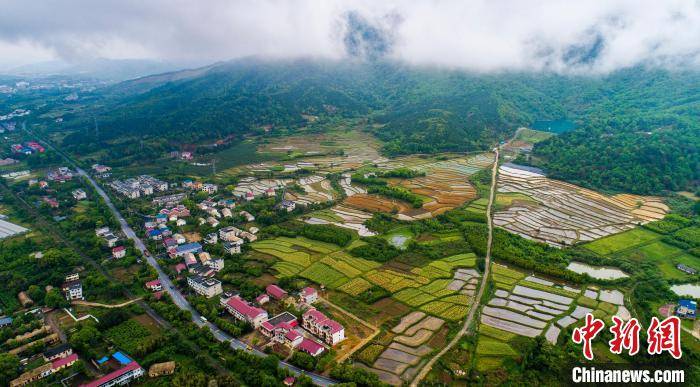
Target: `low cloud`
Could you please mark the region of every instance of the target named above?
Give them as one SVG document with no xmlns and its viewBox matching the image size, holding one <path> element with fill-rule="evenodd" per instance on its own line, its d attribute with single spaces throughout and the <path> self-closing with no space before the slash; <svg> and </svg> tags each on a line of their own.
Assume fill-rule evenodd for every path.
<svg viewBox="0 0 700 387">
<path fill-rule="evenodd" d="M 603 73 L 642 64 L 672 68 L 698 68 L 700 64 L 700 1 L 551 1 L 483 0 L 467 1 L 433 0 L 421 1 L 261 0 L 257 1 L 105 0 L 100 1 L 74 0 L 33 2 L 30 7 L 25 1 L 5 0 L 0 7 L 0 58 L 9 63 L 26 63 L 49 59 L 72 61 L 99 58 L 142 58 L 173 61 L 218 61 L 250 56 L 281 58 L 314 57 L 318 58 L 374 60 L 386 58 L 418 65 L 436 65 L 484 72 L 499 71 L 550 71 L 562 73 Z"/>
</svg>

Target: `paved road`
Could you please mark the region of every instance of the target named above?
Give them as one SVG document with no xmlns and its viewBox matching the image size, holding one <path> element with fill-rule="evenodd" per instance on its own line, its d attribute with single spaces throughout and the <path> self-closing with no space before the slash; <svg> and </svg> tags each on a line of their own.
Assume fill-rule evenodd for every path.
<svg viewBox="0 0 700 387">
<path fill-rule="evenodd" d="M 410 384 L 411 387 L 416 387 L 425 377 L 430 371 L 436 362 L 446 353 L 454 347 L 467 332 L 480 305 L 480 302 L 489 277 L 493 226 L 491 215 L 491 210 L 495 194 L 497 177 L 499 153 L 498 148 L 495 148 L 494 163 L 492 169 L 491 185 L 488 204 L 486 212 L 488 223 L 488 234 L 487 247 L 485 259 L 485 267 L 478 291 L 474 298 L 474 301 L 469 311 L 469 313 L 461 329 L 450 342 L 423 367 Z"/>
<path fill-rule="evenodd" d="M 45 145 L 63 156 L 76 170 L 80 175 L 85 177 L 103 199 L 118 221 L 125 236 L 133 241 L 135 246 L 146 258 L 147 263 L 155 269 L 164 288 L 169 294 L 174 303 L 181 309 L 191 312 L 193 322 L 200 327 L 206 326 L 213 334 L 216 339 L 221 342 L 229 342 L 232 348 L 246 351 L 258 356 L 264 357 L 268 355 L 257 349 L 253 348 L 231 336 L 210 322 L 202 321 L 201 316 L 191 305 L 182 294 L 174 285 L 171 280 L 162 269 L 155 258 L 149 253 L 146 246 L 129 225 L 106 193 L 96 181 L 73 161 L 69 156 L 46 141 L 40 141 Z M 334 380 L 317 374 L 304 371 L 288 363 L 280 361 L 280 366 L 287 369 L 297 375 L 305 374 L 318 386 L 327 386 L 335 384 Z M 29 131 L 23 123 L 23 129 L 38 139 L 40 138 Z"/>
</svg>

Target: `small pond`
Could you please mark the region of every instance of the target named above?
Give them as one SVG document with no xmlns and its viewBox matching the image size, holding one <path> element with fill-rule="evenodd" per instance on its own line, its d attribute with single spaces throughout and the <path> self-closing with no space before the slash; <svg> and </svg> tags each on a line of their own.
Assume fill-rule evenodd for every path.
<svg viewBox="0 0 700 387">
<path fill-rule="evenodd" d="M 670 287 L 673 292 L 680 296 L 690 296 L 697 299 L 700 299 L 700 284 L 686 284 L 674 285 Z"/>
<path fill-rule="evenodd" d="M 573 261 L 567 266 L 567 269 L 576 273 L 583 274 L 587 274 L 593 278 L 607 280 L 612 280 L 630 276 L 618 268 L 605 266 L 595 266 L 579 262 Z"/>
</svg>

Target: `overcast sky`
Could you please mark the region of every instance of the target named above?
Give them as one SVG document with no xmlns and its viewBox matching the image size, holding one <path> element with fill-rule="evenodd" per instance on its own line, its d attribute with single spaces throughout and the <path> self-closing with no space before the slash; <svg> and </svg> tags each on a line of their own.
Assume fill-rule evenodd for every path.
<svg viewBox="0 0 700 387">
<path fill-rule="evenodd" d="M 196 61 L 211 62 L 255 55 L 282 58 L 315 57 L 339 59 L 354 57 L 370 58 L 385 57 L 420 65 L 431 64 L 463 68 L 474 71 L 522 70 L 569 72 L 606 72 L 643 63 L 669 67 L 700 68 L 700 0 L 566 1 L 485 0 L 481 1 L 384 1 L 298 0 L 294 1 L 176 0 L 68 0 L 52 1 L 0 0 L 0 62 L 5 66 L 59 59 L 73 61 L 95 58 L 144 58 L 171 61 Z"/>
</svg>

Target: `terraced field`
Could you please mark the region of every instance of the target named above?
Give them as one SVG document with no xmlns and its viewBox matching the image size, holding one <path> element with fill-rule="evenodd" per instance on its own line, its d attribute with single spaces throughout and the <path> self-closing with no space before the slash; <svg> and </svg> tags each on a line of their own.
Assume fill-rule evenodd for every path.
<svg viewBox="0 0 700 387">
<path fill-rule="evenodd" d="M 401 168 L 409 168 L 416 171 L 425 173 L 425 176 L 408 179 L 390 179 L 389 184 L 403 187 L 418 195 L 425 198 L 425 202 L 421 208 L 414 208 L 406 202 L 377 195 L 371 195 L 361 191 L 355 192 L 344 201 L 345 205 L 368 212 L 395 212 L 398 219 L 407 220 L 413 220 L 430 218 L 462 205 L 477 196 L 475 189 L 468 181 L 469 176 L 490 165 L 493 159 L 484 153 L 476 156 L 463 157 L 457 157 L 446 160 L 437 160 L 433 158 L 408 157 L 395 159 L 378 165 L 379 169 L 386 170 Z"/>
<path fill-rule="evenodd" d="M 670 209 L 658 198 L 623 194 L 608 196 L 567 183 L 547 178 L 540 172 L 531 168 L 506 164 L 499 168 L 498 193 L 522 194 L 532 199 L 532 202 L 521 201 L 515 202 L 506 209 L 494 214 L 494 224 L 526 238 L 546 243 L 558 247 L 595 240 L 613 234 L 634 228 L 636 225 L 663 218 Z"/>
<path fill-rule="evenodd" d="M 329 224 L 350 229 L 357 231 L 359 236 L 373 236 L 377 234 L 370 230 L 363 223 L 372 217 L 371 213 L 355 208 L 350 207 L 344 204 L 338 204 L 327 210 L 318 211 L 311 214 L 305 218 L 305 222 L 311 224 Z"/>
<path fill-rule="evenodd" d="M 276 190 L 292 183 L 293 179 L 267 179 L 243 178 L 233 191 L 234 196 L 245 197 L 247 193 L 251 192 L 255 197 L 262 196 L 266 193 L 267 190 L 271 188 Z"/>
<path fill-rule="evenodd" d="M 433 351 L 434 347 L 429 344 L 438 331 L 442 329 L 445 323 L 443 319 L 427 315 L 419 311 L 415 311 L 404 316 L 398 324 L 391 329 L 390 333 L 392 338 L 390 342 L 382 344 L 374 343 L 365 348 L 359 355 L 365 362 L 372 363 L 371 367 L 366 367 L 371 371 L 377 374 L 382 381 L 394 385 L 400 385 L 412 379 L 425 362 L 424 358 Z"/>
<path fill-rule="evenodd" d="M 593 287 L 578 289 L 530 275 L 499 264 L 494 264 L 492 268 L 493 280 L 497 289 L 493 296 L 481 310 L 476 368 L 482 371 L 499 367 L 505 358 L 519 356 L 510 344 L 516 336 L 535 337 L 541 335 L 555 345 L 562 330 L 580 321 L 589 312 L 602 319 L 609 319 L 613 315 L 617 315 L 624 319 L 630 319 L 629 311 L 625 308 L 623 294 L 617 290 L 603 290 Z"/>
<path fill-rule="evenodd" d="M 288 190 L 285 192 L 285 199 L 293 201 L 297 204 L 305 205 L 321 203 L 332 201 L 335 197 L 335 192 L 331 186 L 331 182 L 323 176 L 317 175 L 306 177 L 302 177 L 295 182 L 304 189 L 304 194 Z"/>
</svg>

